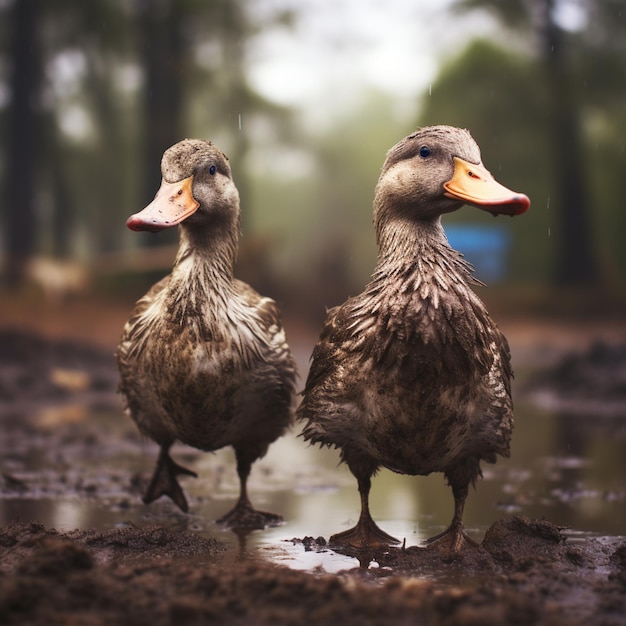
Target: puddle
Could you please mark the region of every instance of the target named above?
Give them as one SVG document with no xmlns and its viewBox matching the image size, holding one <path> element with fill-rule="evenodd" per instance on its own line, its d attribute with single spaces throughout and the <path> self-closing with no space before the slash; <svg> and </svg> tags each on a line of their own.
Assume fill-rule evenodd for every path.
<svg viewBox="0 0 626 626">
<path fill-rule="evenodd" d="M 67 420 L 61 415 L 50 421 L 50 413 L 34 417 L 30 424 L 9 424 L 0 443 L 5 484 L 0 493 L 0 524 L 5 525 L 15 519 L 36 520 L 62 531 L 83 528 L 105 529 L 130 524 L 139 526 L 154 523 L 183 528 L 227 542 L 234 559 L 246 554 L 301 570 L 334 572 L 359 565 L 356 559 L 327 550 L 307 550 L 291 538 L 325 537 L 353 525 L 359 515 L 359 501 L 355 481 L 344 466 L 338 466 L 338 452 L 308 447 L 293 434 L 275 443 L 266 457 L 255 465 L 248 487 L 256 507 L 283 514 L 286 524 L 240 537 L 212 523 L 233 505 L 238 489 L 232 450 L 205 455 L 181 445 L 173 449 L 173 457 L 198 472 L 200 479 L 183 478 L 182 483 L 189 499 L 191 514 L 182 514 L 166 499 L 144 507 L 138 477 L 148 478 L 156 458 L 156 445 L 142 441 L 120 411 L 80 412 L 69 410 Z M 626 462 L 623 452 L 626 435 L 622 418 L 557 414 L 518 400 L 511 458 L 484 467 L 484 478 L 468 499 L 464 520 L 469 534 L 478 541 L 495 520 L 513 514 L 537 518 L 547 517 L 556 524 L 572 529 L 572 537 L 619 536 L 626 534 L 626 489 L 623 484 Z M 372 514 L 382 528 L 412 547 L 447 527 L 452 514 L 452 496 L 442 476 L 408 477 L 383 470 L 373 481 L 371 500 Z"/>
</svg>

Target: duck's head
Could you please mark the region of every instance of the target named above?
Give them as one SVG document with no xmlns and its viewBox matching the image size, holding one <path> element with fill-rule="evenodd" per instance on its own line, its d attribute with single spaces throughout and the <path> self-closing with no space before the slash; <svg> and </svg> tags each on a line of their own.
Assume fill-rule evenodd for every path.
<svg viewBox="0 0 626 626">
<path fill-rule="evenodd" d="M 454 211 L 467 203 L 496 215 L 518 215 L 529 209 L 530 201 L 526 195 L 512 191 L 496 181 L 482 163 L 479 147 L 467 130 L 446 126 L 423 127 L 402 140 L 388 151 L 376 189 L 375 218 L 377 226 L 395 218 L 406 220 L 433 220 L 443 214 Z"/>
<path fill-rule="evenodd" d="M 237 190 L 233 182 L 227 157 L 214 145 L 208 141 L 193 139 L 186 139 L 168 148 L 163 155 L 161 164 L 162 182 L 153 201 L 141 211 L 128 218 L 127 225 L 131 230 L 156 232 L 180 224 L 190 227 L 221 224 L 230 229 L 239 222 L 239 199 Z"/>
</svg>

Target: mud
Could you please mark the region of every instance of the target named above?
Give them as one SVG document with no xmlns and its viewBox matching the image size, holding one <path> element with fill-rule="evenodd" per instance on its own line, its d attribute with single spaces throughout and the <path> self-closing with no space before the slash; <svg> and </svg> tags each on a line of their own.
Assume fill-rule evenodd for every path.
<svg viewBox="0 0 626 626">
<path fill-rule="evenodd" d="M 363 566 L 334 575 L 318 575 L 290 570 L 249 557 L 224 565 L 221 543 L 185 531 L 175 532 L 159 526 L 114 529 L 106 531 L 82 530 L 60 533 L 35 522 L 17 522 L 1 530 L 0 621 L 4 624 L 198 624 L 202 623 L 279 625 L 286 624 L 496 624 L 625 624 L 626 611 L 626 545 L 607 545 L 592 540 L 582 545 L 568 545 L 557 527 L 546 521 L 513 518 L 493 524 L 479 549 L 471 549 L 453 558 L 423 548 L 396 549 L 361 556 Z M 452 570 L 459 582 L 442 584 L 436 580 L 442 569 Z M 315 549 L 327 549 L 318 539 Z"/>
<path fill-rule="evenodd" d="M 52 341 L 27 332 L 0 333 L 0 425 L 2 429 L 0 506 L 14 505 L 14 519 L 0 528 L 0 624 L 273 624 L 335 624 L 367 626 L 371 624 L 492 625 L 621 625 L 626 624 L 626 540 L 622 537 L 581 537 L 548 521 L 510 516 L 492 523 L 478 548 L 469 548 L 455 556 L 414 545 L 370 553 L 348 552 L 356 565 L 334 574 L 317 571 L 297 571 L 268 561 L 260 550 L 246 548 L 246 537 L 240 537 L 240 550 L 233 550 L 226 541 L 197 532 L 178 515 L 166 523 L 155 524 L 130 514 L 140 505 L 143 473 L 115 460 L 127 448 L 136 457 L 141 445 L 133 428 L 117 414 L 109 421 L 92 416 L 120 410 L 112 352 L 65 340 Z M 72 499 L 96 504 L 112 521 L 106 529 L 88 520 L 76 530 L 57 530 L 29 515 L 28 502 Z M 299 537 L 285 543 L 291 551 L 332 553 L 325 537 Z M 598 353 L 583 355 L 571 371 L 583 372 Z M 620 399 L 618 382 L 610 398 Z"/>
<path fill-rule="evenodd" d="M 592 413 L 604 415 L 626 416 L 626 343 L 613 343 L 597 339 L 583 352 L 573 352 L 563 355 L 553 367 L 538 372 L 527 382 L 526 389 L 533 394 L 539 403 L 574 413 Z"/>
<path fill-rule="evenodd" d="M 118 378 L 113 359 L 113 350 L 109 351 L 72 339 L 51 340 L 29 331 L 13 329 L 0 329 L 0 416 L 27 416 L 43 409 L 70 403 L 83 406 L 87 409 L 94 409 L 118 407 L 120 403 L 115 396 Z"/>
</svg>

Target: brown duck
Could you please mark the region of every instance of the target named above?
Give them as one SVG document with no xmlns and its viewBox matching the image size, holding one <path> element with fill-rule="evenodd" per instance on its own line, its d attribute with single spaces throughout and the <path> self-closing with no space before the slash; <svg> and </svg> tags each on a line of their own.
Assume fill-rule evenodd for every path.
<svg viewBox="0 0 626 626">
<path fill-rule="evenodd" d="M 379 250 L 377 265 L 364 292 L 330 311 L 312 356 L 311 368 L 297 416 L 304 424 L 303 435 L 309 442 L 341 448 L 341 457 L 358 481 L 362 511 L 356 527 L 331 537 L 331 543 L 359 548 L 384 546 L 398 541 L 377 527 L 370 514 L 368 500 L 372 477 L 381 466 L 402 474 L 421 475 L 442 471 L 453 491 L 455 507 L 452 522 L 446 531 L 428 540 L 445 550 L 459 551 L 466 542 L 474 543 L 464 534 L 462 517 L 469 486 L 481 475 L 480 461 L 495 462 L 497 455 L 508 456 L 513 419 L 510 385 L 512 376 L 508 343 L 472 290 L 472 268 L 448 245 L 440 217 L 468 203 L 495 214 L 518 215 L 529 209 L 529 198 L 498 184 L 482 164 L 479 148 L 467 131 L 447 126 L 422 128 L 399 142 L 387 154 L 375 192 L 374 220 Z"/>
<path fill-rule="evenodd" d="M 116 354 L 120 373 L 120 387 L 128 412 L 142 433 L 161 446 L 155 472 L 144 498 L 146 504 L 166 494 L 185 512 L 189 506 L 176 477 L 180 474 L 196 475 L 173 461 L 168 453 L 175 440 L 208 452 L 230 445 L 235 449 L 241 494 L 235 508 L 217 521 L 232 527 L 260 527 L 281 521 L 279 516 L 254 510 L 247 495 L 247 480 L 253 461 L 264 456 L 270 444 L 285 432 L 293 417 L 296 371 L 275 303 L 233 277 L 233 266 L 238 246 L 240 223 L 239 197 L 226 156 L 209 141 L 184 140 L 168 149 L 162 157 L 162 184 L 151 204 L 128 219 L 127 226 L 134 231 L 159 231 L 179 224 L 180 244 L 172 272 L 149 290 L 137 303 L 125 328 Z"/>
</svg>

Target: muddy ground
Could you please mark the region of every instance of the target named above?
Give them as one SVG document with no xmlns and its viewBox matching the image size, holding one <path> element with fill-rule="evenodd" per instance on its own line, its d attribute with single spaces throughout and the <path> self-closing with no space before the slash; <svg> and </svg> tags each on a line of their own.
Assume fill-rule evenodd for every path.
<svg viewBox="0 0 626 626">
<path fill-rule="evenodd" d="M 624 624 L 626 612 L 626 547 L 596 543 L 569 546 L 551 522 L 515 518 L 493 524 L 480 548 L 450 559 L 420 548 L 397 549 L 363 559 L 376 559 L 381 567 L 373 569 L 358 568 L 335 575 L 318 575 L 294 571 L 251 558 L 224 565 L 221 545 L 188 532 L 176 532 L 163 527 L 127 528 L 106 531 L 80 530 L 62 534 L 35 522 L 17 522 L 0 531 L 0 549 L 3 561 L 0 582 L 0 621 L 4 624 L 272 624 L 432 624 L 486 625 L 519 624 Z M 459 573 L 459 585 L 442 585 L 424 578 L 442 568 L 451 568 Z M 304 542 L 312 549 L 323 549 L 321 539 Z"/>
<path fill-rule="evenodd" d="M 107 466 L 105 485 L 97 473 L 81 470 L 81 459 L 103 460 L 113 445 L 139 449 L 136 435 L 124 430 L 121 435 L 108 433 L 82 414 L 120 410 L 115 391 L 117 377 L 109 350 L 83 341 L 45 338 L 37 333 L 12 330 L 0 332 L 0 426 L 2 430 L 0 495 L 4 502 L 57 497 L 64 488 L 119 515 L 120 524 L 110 529 L 81 528 L 62 532 L 20 513 L 0 530 L 0 624 L 273 624 L 335 624 L 367 626 L 371 624 L 428 624 L 489 625 L 493 624 L 598 625 L 626 624 L 626 541 L 622 537 L 574 539 L 550 521 L 507 516 L 491 525 L 480 546 L 453 557 L 420 547 L 396 548 L 377 553 L 354 554 L 362 565 L 335 574 L 296 571 L 268 562 L 256 551 L 233 555 L 219 539 L 208 538 L 179 525 L 134 524 L 125 521 L 125 513 L 139 498 L 145 476 Z M 589 385 L 589 393 L 610 393 L 612 402 L 626 398 L 624 379 L 626 349 L 596 346 L 592 352 L 563 360 L 536 384 L 556 389 Z M 330 551 L 325 538 L 301 537 L 293 540 L 296 550 Z M 59 468 L 55 480 L 36 470 L 43 456 Z"/>
</svg>

